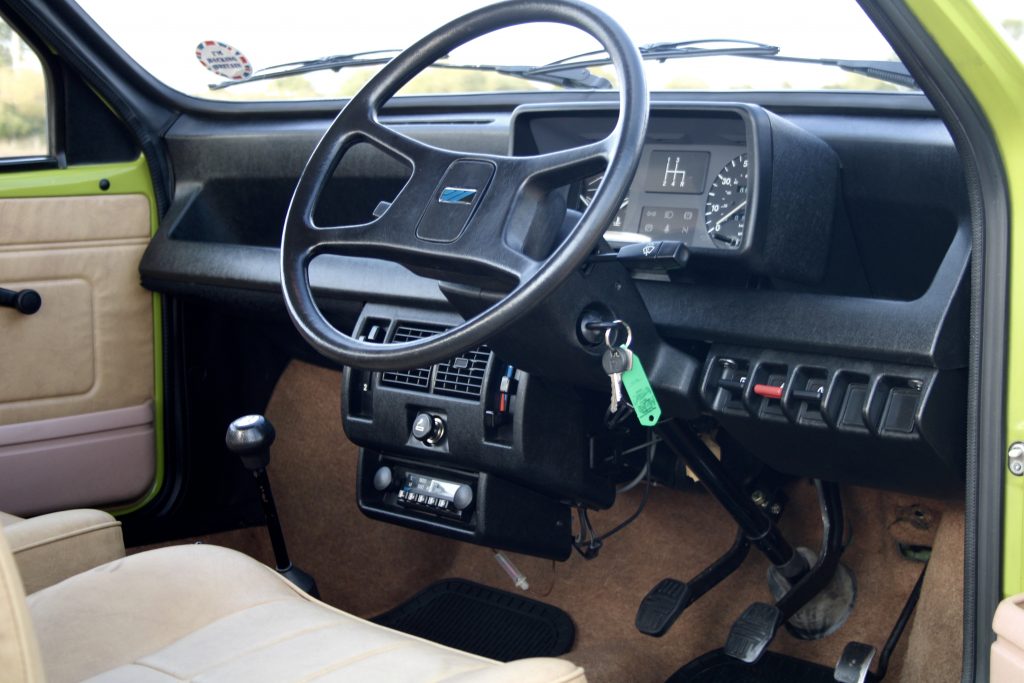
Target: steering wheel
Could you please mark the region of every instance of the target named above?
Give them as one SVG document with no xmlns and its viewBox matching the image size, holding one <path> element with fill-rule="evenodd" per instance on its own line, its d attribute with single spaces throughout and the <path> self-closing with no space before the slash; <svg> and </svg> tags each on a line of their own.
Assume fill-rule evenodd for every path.
<svg viewBox="0 0 1024 683">
<path fill-rule="evenodd" d="M 477 345 L 520 318 L 550 294 L 589 256 L 620 205 L 639 163 L 648 117 L 648 96 L 640 55 L 620 26 L 600 10 L 576 0 L 510 0 L 476 10 L 436 30 L 395 57 L 346 104 L 317 145 L 300 176 L 287 213 L 281 247 L 282 288 L 287 309 L 300 334 L 323 355 L 347 366 L 380 370 L 421 366 L 445 360 Z M 382 106 L 413 77 L 457 47 L 496 30 L 531 22 L 554 22 L 578 28 L 600 41 L 614 63 L 619 81 L 619 122 L 605 139 L 549 154 L 521 157 L 456 152 L 421 143 L 379 122 Z M 490 273 L 514 283 L 507 295 L 479 314 L 435 336 L 410 342 L 381 344 L 361 341 L 338 330 L 325 318 L 312 297 L 308 273 L 310 261 L 319 254 L 340 254 L 376 258 L 436 271 Z M 346 150 L 365 141 L 406 162 L 413 172 L 389 208 L 371 223 L 321 228 L 312 218 L 319 196 Z M 576 226 L 545 258 L 532 254 L 524 239 L 547 192 L 605 167 L 604 178 Z"/>
</svg>

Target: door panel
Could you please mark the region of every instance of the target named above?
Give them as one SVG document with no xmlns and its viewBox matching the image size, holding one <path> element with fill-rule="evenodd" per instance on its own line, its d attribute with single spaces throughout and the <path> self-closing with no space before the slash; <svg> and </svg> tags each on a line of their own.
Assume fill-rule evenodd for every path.
<svg viewBox="0 0 1024 683">
<path fill-rule="evenodd" d="M 44 302 L 37 313 L 25 316 L 12 309 L 0 309 L 0 346 L 4 354 L 0 387 L 0 510 L 26 515 L 69 506 L 99 505 L 132 500 L 144 494 L 155 478 L 153 299 L 139 284 L 138 265 L 151 233 L 150 199 L 143 194 L 0 199 L 0 286 L 10 289 L 35 288 Z"/>
<path fill-rule="evenodd" d="M 28 516 L 54 510 L 94 506 L 102 503 L 138 499 L 149 488 L 155 475 L 155 449 L 152 401 L 139 406 L 11 425 L 0 426 L 0 498 L 5 512 Z"/>
<path fill-rule="evenodd" d="M 28 416 L 43 412 L 40 405 L 25 404 L 53 397 L 65 397 L 88 393 L 95 383 L 94 360 L 94 345 L 77 341 L 93 338 L 92 288 L 88 280 L 79 278 L 23 281 L 0 281 L 0 286 L 14 290 L 29 288 L 38 291 L 47 305 L 32 316 L 21 315 L 10 309 L 0 310 L 0 321 L 7 362 L 3 381 L 0 385 L 0 423 L 19 421 L 19 415 Z M 14 271 L 0 254 L 0 272 Z M 46 358 L 61 362 L 39 362 Z"/>
</svg>

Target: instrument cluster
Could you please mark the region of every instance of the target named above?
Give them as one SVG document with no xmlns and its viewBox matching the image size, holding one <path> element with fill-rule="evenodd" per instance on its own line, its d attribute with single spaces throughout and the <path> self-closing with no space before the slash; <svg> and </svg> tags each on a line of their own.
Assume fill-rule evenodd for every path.
<svg viewBox="0 0 1024 683">
<path fill-rule="evenodd" d="M 622 201 L 620 208 L 606 232 L 605 237 L 613 246 L 655 240 L 681 241 L 691 248 L 739 249 L 742 245 L 746 229 L 749 178 L 749 156 L 743 146 L 717 146 L 700 150 L 695 146 L 668 146 L 655 144 L 646 146 L 641 167 L 628 194 Z M 603 177 L 602 173 L 583 180 L 578 193 L 579 208 L 589 205 Z"/>
<path fill-rule="evenodd" d="M 654 103 L 651 110 L 645 143 L 634 179 L 605 233 L 605 239 L 614 249 L 646 242 L 681 243 L 688 254 L 688 267 L 722 269 L 812 283 L 823 276 L 829 249 L 839 181 L 839 163 L 835 152 L 820 138 L 759 106 L 739 103 Z M 615 128 L 616 114 L 605 105 L 526 106 L 520 107 L 513 116 L 513 153 L 536 154 L 583 145 L 603 138 Z M 568 207 L 584 211 L 600 188 L 604 176 L 598 172 L 569 187 Z"/>
</svg>

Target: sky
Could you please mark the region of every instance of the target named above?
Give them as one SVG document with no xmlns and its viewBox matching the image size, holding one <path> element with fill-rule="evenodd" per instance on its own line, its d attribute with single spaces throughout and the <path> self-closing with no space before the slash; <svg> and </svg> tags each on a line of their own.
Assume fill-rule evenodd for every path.
<svg viewBox="0 0 1024 683">
<path fill-rule="evenodd" d="M 178 89 L 191 94 L 209 95 L 207 84 L 220 80 L 195 60 L 195 47 L 201 40 L 219 40 L 240 49 L 257 69 L 283 62 L 383 48 L 403 48 L 440 25 L 482 4 L 477 0 L 447 0 L 439 3 L 405 0 L 362 1 L 286 0 L 252 0 L 242 3 L 213 3 L 208 0 L 78 0 L 88 13 L 147 70 Z M 893 52 L 853 0 L 591 0 L 620 22 L 637 44 L 700 38 L 739 38 L 777 44 L 785 54 L 813 57 L 892 59 Z M 539 64 L 592 48 L 593 40 L 577 31 L 559 26 L 536 26 L 512 28 L 470 44 L 452 54 L 452 61 L 516 64 Z M 754 88 L 779 88 L 782 80 L 794 88 L 816 88 L 833 76 L 814 70 L 735 58 L 716 60 L 686 60 L 651 69 L 649 80 L 653 88 L 681 75 L 712 84 L 715 78 Z M 977 0 L 986 12 L 1001 18 L 1024 14 L 1023 0 Z M 331 73 L 317 78 L 338 78 Z"/>
</svg>

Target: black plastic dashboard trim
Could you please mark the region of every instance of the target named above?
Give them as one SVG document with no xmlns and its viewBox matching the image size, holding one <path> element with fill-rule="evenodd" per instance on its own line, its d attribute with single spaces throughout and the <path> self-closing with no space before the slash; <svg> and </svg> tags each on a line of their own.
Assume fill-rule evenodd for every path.
<svg viewBox="0 0 1024 683">
<path fill-rule="evenodd" d="M 966 276 L 970 255 L 969 232 L 961 225 L 929 289 L 915 301 L 834 296 L 814 293 L 752 290 L 639 281 L 638 286 L 663 336 L 674 341 L 710 341 L 804 351 L 938 367 L 962 367 L 966 362 L 966 341 L 961 334 L 968 314 Z M 297 172 L 327 120 L 306 116 L 287 125 L 259 119 L 231 124 L 185 114 L 169 131 L 166 144 L 179 175 L 176 201 L 140 265 L 144 284 L 158 291 L 223 298 L 216 288 L 251 289 L 279 301 L 278 249 L 246 245 L 188 241 L 170 237 L 191 195 L 210 179 L 273 169 L 281 178 Z M 441 309 L 449 307 L 434 281 L 424 280 L 393 264 L 340 257 L 326 257 L 314 264 L 313 285 L 319 296 L 358 305 L 368 301 Z M 440 116 L 404 116 L 394 125 L 406 133 L 442 146 L 455 140 L 482 151 L 507 152 L 513 115 L 495 111 L 485 115 L 456 108 Z M 914 137 L 912 144 L 948 145 L 929 129 Z M 253 146 L 252 139 L 266 136 L 273 130 L 282 144 Z M 821 120 L 796 115 L 796 124 L 813 123 L 811 131 L 820 135 Z M 879 136 L 872 116 L 860 134 Z M 381 277 L 390 283 L 388 294 L 380 292 Z M 565 111 L 574 111 L 581 103 L 565 104 Z"/>
</svg>

